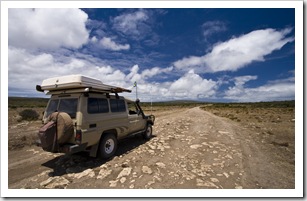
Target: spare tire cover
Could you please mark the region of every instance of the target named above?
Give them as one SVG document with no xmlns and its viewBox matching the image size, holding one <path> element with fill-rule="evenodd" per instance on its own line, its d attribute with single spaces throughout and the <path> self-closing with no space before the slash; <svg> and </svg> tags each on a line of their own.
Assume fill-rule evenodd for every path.
<svg viewBox="0 0 307 201">
<path fill-rule="evenodd" d="M 49 116 L 49 120 L 58 122 L 57 123 L 57 136 L 58 144 L 63 144 L 67 142 L 73 135 L 74 131 L 72 119 L 71 118 L 67 113 L 63 112 L 54 112 Z"/>
</svg>

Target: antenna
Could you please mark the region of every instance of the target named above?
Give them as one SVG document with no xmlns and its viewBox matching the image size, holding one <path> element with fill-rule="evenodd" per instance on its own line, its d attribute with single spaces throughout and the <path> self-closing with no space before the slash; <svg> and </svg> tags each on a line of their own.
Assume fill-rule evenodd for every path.
<svg viewBox="0 0 307 201">
<path fill-rule="evenodd" d="M 136 99 L 138 99 L 137 90 L 137 82 L 135 80 L 134 85 L 135 88 L 136 86 Z"/>
<path fill-rule="evenodd" d="M 151 94 L 152 90 L 152 85 L 151 88 L 150 93 L 151 105 L 151 115 L 152 113 L 152 92 Z"/>
</svg>

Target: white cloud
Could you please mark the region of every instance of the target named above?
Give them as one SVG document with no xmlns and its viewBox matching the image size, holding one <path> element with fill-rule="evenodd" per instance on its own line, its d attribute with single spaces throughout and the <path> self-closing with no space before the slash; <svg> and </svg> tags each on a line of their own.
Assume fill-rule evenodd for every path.
<svg viewBox="0 0 307 201">
<path fill-rule="evenodd" d="M 94 36 L 89 40 L 93 43 L 96 43 L 98 40 L 96 36 Z"/>
<path fill-rule="evenodd" d="M 273 80 L 262 86 L 254 87 L 248 87 L 247 83 L 257 79 L 257 76 L 251 75 L 242 76 L 231 78 L 227 78 L 228 82 L 218 80 L 205 79 L 198 74 L 191 70 L 173 81 L 159 82 L 148 82 L 148 79 L 158 76 L 162 73 L 172 73 L 172 67 L 166 68 L 155 67 L 141 71 L 139 65 L 133 65 L 127 73 L 108 65 L 100 65 L 101 61 L 91 61 L 84 59 L 80 59 L 70 56 L 56 56 L 46 53 L 40 53 L 36 54 L 28 52 L 24 49 L 9 47 L 8 55 L 9 59 L 8 78 L 9 96 L 15 95 L 22 96 L 44 96 L 43 94 L 35 91 L 35 85 L 41 84 L 42 80 L 51 77 L 73 74 L 81 74 L 99 79 L 104 83 L 123 87 L 134 90 L 131 94 L 127 93 L 123 94 L 124 96 L 135 99 L 135 88 L 132 87 L 135 80 L 138 84 L 138 95 L 141 101 L 161 101 L 179 99 L 200 99 L 204 98 L 213 100 L 219 98 L 226 100 L 237 101 L 263 101 L 293 99 L 295 94 L 294 79 L 294 75 L 284 79 Z M 219 91 L 222 84 L 230 84 L 234 85 L 223 92 Z"/>
<path fill-rule="evenodd" d="M 203 56 L 198 57 L 196 56 L 190 56 L 174 62 L 174 66 L 178 69 L 188 71 L 189 69 L 193 69 L 200 72 L 208 72 L 231 71 L 236 71 L 255 61 L 264 61 L 264 56 L 271 54 L 275 50 L 279 50 L 287 43 L 294 41 L 294 37 L 285 37 L 290 33 L 292 29 L 286 29 L 279 31 L 272 29 L 265 29 L 263 30 L 259 30 L 253 31 L 249 33 L 236 38 L 233 38 L 225 42 L 217 44 L 214 46 L 211 52 Z"/>
<path fill-rule="evenodd" d="M 141 76 L 138 72 L 139 71 L 139 67 L 138 65 L 134 65 L 130 70 L 130 72 L 126 77 L 127 80 L 129 80 L 134 83 L 135 81 L 139 83 L 142 82 L 143 82 L 143 80 Z"/>
<path fill-rule="evenodd" d="M 154 86 L 160 93 L 164 92 L 169 90 L 160 88 L 161 84 L 156 85 L 154 84 L 149 84 L 146 80 L 151 77 L 167 72 L 171 71 L 172 67 L 163 69 L 164 68 L 155 67 L 150 69 L 146 69 L 140 72 L 140 69 L 138 65 L 132 66 L 127 73 L 108 65 L 101 65 L 102 61 L 96 60 L 87 60 L 86 54 L 82 56 L 85 59 L 81 59 L 81 54 L 78 55 L 79 59 L 73 55 L 69 56 L 59 55 L 53 55 L 49 53 L 32 53 L 24 49 L 12 47 L 9 47 L 8 56 L 9 65 L 8 72 L 8 78 L 9 96 L 17 95 L 20 96 L 45 96 L 41 93 L 35 91 L 35 86 L 41 84 L 42 81 L 47 78 L 73 74 L 81 74 L 99 79 L 104 83 L 132 89 L 134 81 L 138 81 L 138 86 L 143 99 L 148 101 L 148 93 L 150 93 L 146 87 Z M 128 97 L 134 98 L 134 94 L 124 94 Z M 162 96 L 158 96 L 155 98 L 163 98 Z"/>
<path fill-rule="evenodd" d="M 249 75 L 245 76 L 239 76 L 232 79 L 232 82 L 233 80 L 235 86 L 233 87 L 229 87 L 227 91 L 225 93 L 227 97 L 231 98 L 238 98 L 246 95 L 244 86 L 246 82 L 248 82 L 252 80 L 256 80 L 257 78 L 257 76 L 254 76 Z"/>
<path fill-rule="evenodd" d="M 130 45 L 128 44 L 121 45 L 116 43 L 113 41 L 112 40 L 112 39 L 107 37 L 103 37 L 100 41 L 100 43 L 104 49 L 113 50 L 113 51 L 128 50 L 130 49 Z"/>
<path fill-rule="evenodd" d="M 239 76 L 234 78 L 235 85 L 236 87 L 240 87 L 244 85 L 245 83 L 251 81 L 251 80 L 255 80 L 259 77 L 255 76 L 248 75 L 246 76 Z"/>
<path fill-rule="evenodd" d="M 211 97 L 215 94 L 217 87 L 217 83 L 214 81 L 201 78 L 198 74 L 195 74 L 193 70 L 190 70 L 190 71 L 180 78 L 171 84 L 170 89 L 171 95 L 172 93 L 174 97 L 185 98 L 191 98 L 195 99 L 200 97 L 203 98 L 207 97 Z"/>
<path fill-rule="evenodd" d="M 9 45 L 21 48 L 30 49 L 28 48 L 35 49 L 37 48 L 42 49 L 55 49 L 61 47 L 76 48 L 80 48 L 83 44 L 87 43 L 89 35 L 85 25 L 88 18 L 86 13 L 79 9 L 52 9 L 46 8 L 38 9 L 24 9 L 10 8 L 8 14 L 8 33 Z"/>
<path fill-rule="evenodd" d="M 94 63 L 83 59 L 79 59 L 72 57 L 58 56 L 56 57 L 50 54 L 44 53 L 32 54 L 23 49 L 9 47 L 8 58 L 9 56 L 8 80 L 8 84 L 9 88 L 16 89 L 18 88 L 21 92 L 25 89 L 32 90 L 32 94 L 36 94 L 35 87 L 37 84 L 41 84 L 42 80 L 51 77 L 73 74 L 82 74 L 100 79 L 104 82 L 108 84 L 115 84 L 120 86 L 124 84 L 126 75 L 122 72 L 113 68 L 110 66 L 104 66 L 98 65 Z"/>
<path fill-rule="evenodd" d="M 202 26 L 203 30 L 203 34 L 205 38 L 209 37 L 214 34 L 220 32 L 226 31 L 227 29 L 225 23 L 224 23 L 220 21 L 207 21 L 209 22 L 205 22 Z"/>
<path fill-rule="evenodd" d="M 113 28 L 121 32 L 126 35 L 132 35 L 137 36 L 141 35 L 141 34 L 145 25 L 144 22 L 146 22 L 149 18 L 147 14 L 146 10 L 138 10 L 138 11 L 131 13 L 126 13 L 116 17 L 113 20 Z"/>
<path fill-rule="evenodd" d="M 163 68 L 156 67 L 149 69 L 145 69 L 141 74 L 144 79 L 146 78 L 150 78 L 156 75 L 163 73 L 171 72 L 173 69 L 173 67 Z"/>
<path fill-rule="evenodd" d="M 149 100 L 158 101 L 188 99 L 194 100 L 199 99 L 206 98 L 210 98 L 214 99 L 218 88 L 218 83 L 212 80 L 204 79 L 197 74 L 195 74 L 192 69 L 191 71 L 185 74 L 177 79 L 173 81 L 169 81 L 160 83 L 149 83 L 145 81 L 138 85 L 138 97 L 143 101 L 151 101 Z M 133 92 L 128 97 L 135 99 L 135 88 L 132 88 Z"/>
<path fill-rule="evenodd" d="M 225 92 L 225 96 L 222 98 L 226 99 L 243 102 L 253 102 L 262 101 L 285 100 L 293 100 L 295 97 L 295 86 L 294 77 L 289 77 L 289 78 L 270 81 L 266 84 L 262 86 L 251 88 L 244 86 L 246 82 L 257 79 L 257 76 L 241 76 L 233 78 L 235 86 L 229 88 Z"/>
<path fill-rule="evenodd" d="M 131 82 L 145 83 L 146 81 L 146 79 L 151 78 L 155 76 L 163 73 L 167 73 L 172 71 L 173 67 L 164 68 L 156 67 L 155 67 L 148 69 L 143 70 L 140 74 L 139 71 L 140 69 L 138 65 L 134 65 L 130 70 L 130 73 L 126 76 L 126 80 L 131 80 Z"/>
</svg>

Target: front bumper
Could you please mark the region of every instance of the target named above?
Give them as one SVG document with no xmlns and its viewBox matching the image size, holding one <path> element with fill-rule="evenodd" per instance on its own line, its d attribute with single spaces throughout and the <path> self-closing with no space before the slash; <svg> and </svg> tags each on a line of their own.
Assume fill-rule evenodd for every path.
<svg viewBox="0 0 307 201">
<path fill-rule="evenodd" d="M 150 116 L 146 116 L 147 122 L 150 122 L 153 126 L 155 121 L 155 116 L 153 115 L 148 115 Z"/>
</svg>

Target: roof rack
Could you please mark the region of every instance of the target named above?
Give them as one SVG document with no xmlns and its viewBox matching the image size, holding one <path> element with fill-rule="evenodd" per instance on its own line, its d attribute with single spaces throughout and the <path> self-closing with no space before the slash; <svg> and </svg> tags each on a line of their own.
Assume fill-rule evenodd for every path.
<svg viewBox="0 0 307 201">
<path fill-rule="evenodd" d="M 42 84 L 40 85 L 36 85 L 36 90 L 41 92 L 48 91 L 47 94 L 73 93 L 73 92 L 77 93 L 78 92 L 86 92 L 93 91 L 91 92 L 110 93 L 114 93 L 131 92 L 131 90 L 115 86 L 107 85 L 102 83 L 100 80 L 93 78 L 81 75 L 67 75 L 69 76 L 56 77 L 43 80 Z"/>
</svg>

